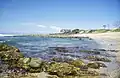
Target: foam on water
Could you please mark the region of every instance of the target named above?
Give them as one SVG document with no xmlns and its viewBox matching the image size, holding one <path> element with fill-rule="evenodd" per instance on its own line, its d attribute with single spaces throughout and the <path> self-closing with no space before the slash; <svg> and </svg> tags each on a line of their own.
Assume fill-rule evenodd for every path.
<svg viewBox="0 0 120 78">
<path fill-rule="evenodd" d="M 13 36 L 15 35 L 7 34 L 0 34 L 0 36 L 4 36 L 2 37 L 7 36 Z"/>
</svg>

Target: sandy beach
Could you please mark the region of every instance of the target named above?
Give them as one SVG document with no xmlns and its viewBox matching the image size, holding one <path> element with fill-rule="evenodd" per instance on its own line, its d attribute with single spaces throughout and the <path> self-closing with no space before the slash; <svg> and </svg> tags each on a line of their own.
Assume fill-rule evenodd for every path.
<svg viewBox="0 0 120 78">
<path fill-rule="evenodd" d="M 120 32 L 108 32 L 110 33 L 105 33 L 91 34 L 74 34 L 70 36 L 77 37 L 89 37 L 95 40 L 101 40 L 102 42 L 103 44 L 103 42 L 107 44 L 108 44 L 109 48 L 114 49 L 120 50 Z M 120 63 L 120 53 L 119 51 L 117 55 L 119 60 L 118 60 Z M 101 43 L 101 42 L 100 41 L 100 43 Z M 110 45 L 111 45 L 111 46 L 110 47 Z"/>
</svg>

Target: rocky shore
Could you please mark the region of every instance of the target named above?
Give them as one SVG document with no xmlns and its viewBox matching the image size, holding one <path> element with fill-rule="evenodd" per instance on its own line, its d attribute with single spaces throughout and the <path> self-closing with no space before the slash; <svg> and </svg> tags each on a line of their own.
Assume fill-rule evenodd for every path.
<svg viewBox="0 0 120 78">
<path fill-rule="evenodd" d="M 64 62 L 61 58 L 54 57 L 49 60 L 51 61 L 47 61 L 40 58 L 25 57 L 20 51 L 19 49 L 13 46 L 11 46 L 4 44 L 0 44 L 0 74 L 0 78 L 98 78 L 102 75 L 106 76 L 105 75 L 107 74 L 103 73 L 102 74 L 98 71 L 101 67 L 106 68 L 107 66 L 103 63 L 99 61 L 107 62 L 111 62 L 111 60 L 106 58 L 103 58 L 95 56 L 90 56 L 84 58 L 86 59 L 92 60 L 95 62 L 87 62 L 87 63 L 83 60 L 79 58 L 73 60 L 73 59 L 64 58 Z M 66 48 L 58 48 L 54 49 L 59 51 L 57 52 L 61 52 L 68 51 L 64 49 Z M 98 51 L 91 51 L 83 50 L 80 52 L 87 52 L 94 53 Z"/>
</svg>

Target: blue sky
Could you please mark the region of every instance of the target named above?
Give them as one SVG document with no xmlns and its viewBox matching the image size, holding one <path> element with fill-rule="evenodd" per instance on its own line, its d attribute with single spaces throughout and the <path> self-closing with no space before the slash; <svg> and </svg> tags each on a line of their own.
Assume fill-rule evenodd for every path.
<svg viewBox="0 0 120 78">
<path fill-rule="evenodd" d="M 46 33 L 57 32 L 61 29 L 64 28 L 75 29 L 73 28 L 85 29 L 89 29 L 102 28 L 102 25 L 106 24 L 110 24 L 111 28 L 113 22 L 120 20 L 120 0 L 0 0 L 0 33 Z"/>
</svg>

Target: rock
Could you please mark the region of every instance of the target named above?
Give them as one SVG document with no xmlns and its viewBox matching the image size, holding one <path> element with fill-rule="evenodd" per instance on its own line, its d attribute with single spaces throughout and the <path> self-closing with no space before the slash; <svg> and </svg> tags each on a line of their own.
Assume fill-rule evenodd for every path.
<svg viewBox="0 0 120 78">
<path fill-rule="evenodd" d="M 42 60 L 38 58 L 31 58 L 30 64 L 29 62 L 30 67 L 37 68 L 39 68 L 42 62 Z"/>
<path fill-rule="evenodd" d="M 36 73 L 44 71 L 46 71 L 49 65 L 48 63 L 44 61 L 39 58 L 31 58 L 30 62 L 29 60 L 28 63 L 25 63 L 21 65 L 21 67 L 27 70 L 32 73 Z"/>
<path fill-rule="evenodd" d="M 15 51 L 16 52 L 20 52 L 20 50 L 16 48 Z"/>
<path fill-rule="evenodd" d="M 109 62 L 111 62 L 111 60 L 107 58 L 100 58 L 100 61 Z"/>
<path fill-rule="evenodd" d="M 108 50 L 106 51 L 115 52 L 119 52 L 119 50 Z"/>
<path fill-rule="evenodd" d="M 98 72 L 94 71 L 88 71 L 88 73 L 87 74 L 95 76 L 98 76 L 100 74 Z"/>
<path fill-rule="evenodd" d="M 17 48 L 13 46 L 10 46 L 6 44 L 0 44 L 0 51 L 10 51 L 11 50 L 15 52 L 19 52 L 21 51 Z"/>
<path fill-rule="evenodd" d="M 6 44 L 0 44 L 0 51 L 8 51 L 11 47 Z"/>
<path fill-rule="evenodd" d="M 74 60 L 70 62 L 70 64 L 75 66 L 78 67 L 86 65 L 85 64 L 82 60 L 78 59 L 76 60 Z"/>
<path fill-rule="evenodd" d="M 47 76 L 47 78 L 60 78 L 58 76 L 54 75 L 51 75 Z"/>
<path fill-rule="evenodd" d="M 71 75 L 76 76 L 74 75 L 79 75 L 78 71 L 80 71 L 80 68 L 77 68 L 72 65 L 70 65 L 67 63 L 57 63 L 55 62 L 51 64 L 50 65 L 47 71 L 48 71 L 48 73 L 52 75 L 56 75 L 60 77 L 67 76 L 67 75 Z"/>
<path fill-rule="evenodd" d="M 31 58 L 23 58 L 23 63 L 26 64 L 30 62 Z"/>
<path fill-rule="evenodd" d="M 93 62 L 87 64 L 87 66 L 91 68 L 99 69 L 101 67 L 97 64 L 99 63 L 91 63 Z"/>
<path fill-rule="evenodd" d="M 108 67 L 103 63 L 99 62 L 95 62 L 100 66 L 98 67 Z"/>
<path fill-rule="evenodd" d="M 58 52 L 68 52 L 68 49 L 67 51 L 65 47 L 57 47 L 54 49 Z"/>
<path fill-rule="evenodd" d="M 107 58 L 100 57 L 96 56 L 87 56 L 86 58 L 93 61 L 101 61 L 106 62 L 110 62 L 112 61 Z"/>
<path fill-rule="evenodd" d="M 80 52 L 88 53 L 89 54 L 99 54 L 101 53 L 97 51 L 85 50 L 80 50 Z"/>
<path fill-rule="evenodd" d="M 101 67 L 107 67 L 104 63 L 96 62 L 91 62 L 87 64 L 88 67 L 98 69 Z"/>
<path fill-rule="evenodd" d="M 100 73 L 101 76 L 109 76 L 105 73 Z"/>
<path fill-rule="evenodd" d="M 19 49 L 13 46 L 9 46 L 5 44 L 0 44 L 0 57 L 2 60 L 11 62 L 12 60 L 16 61 L 15 60 L 17 61 L 19 58 L 24 57 L 22 53 L 19 52 Z"/>
<path fill-rule="evenodd" d="M 84 66 L 80 66 L 81 71 L 88 71 L 88 66 L 86 65 L 82 65 Z"/>
<path fill-rule="evenodd" d="M 98 72 L 94 71 L 79 71 L 80 75 L 81 73 L 81 78 L 83 76 L 88 76 L 87 78 L 89 78 L 89 76 L 94 76 L 98 76 L 100 74 Z M 83 78 L 84 78 L 85 77 L 83 77 Z M 90 78 L 91 78 L 92 77 L 90 77 Z"/>
<path fill-rule="evenodd" d="M 38 73 L 36 72 L 46 71 L 49 64 L 48 63 L 44 61 L 39 58 L 20 58 L 18 64 L 17 63 L 18 67 L 21 67 L 29 71 L 29 72 L 36 73 L 34 72 Z"/>
<path fill-rule="evenodd" d="M 52 59 L 51 57 L 51 61 L 60 62 L 67 62 L 67 63 L 71 61 L 73 60 L 69 58 L 67 58 L 63 57 L 65 58 L 58 57 L 60 58 L 53 57 Z"/>
<path fill-rule="evenodd" d="M 104 49 L 93 49 L 96 51 L 107 51 Z"/>
<path fill-rule="evenodd" d="M 30 68 L 29 64 L 24 64 L 22 65 L 21 66 L 21 67 L 27 70 L 31 69 Z"/>
</svg>

